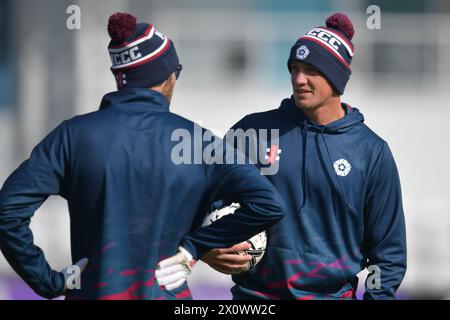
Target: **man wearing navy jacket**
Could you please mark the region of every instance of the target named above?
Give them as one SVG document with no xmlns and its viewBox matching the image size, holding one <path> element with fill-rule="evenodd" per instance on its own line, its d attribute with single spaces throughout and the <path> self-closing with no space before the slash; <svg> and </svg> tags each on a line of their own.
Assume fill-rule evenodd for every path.
<svg viewBox="0 0 450 320">
<path fill-rule="evenodd" d="M 354 50 L 351 42 L 354 32 L 351 21 L 344 14 L 334 14 L 326 20 L 326 27 L 314 28 L 300 37 L 291 49 L 288 64 L 293 90 L 292 97 L 283 100 L 279 108 L 270 111 L 247 115 L 231 129 L 279 130 L 279 142 L 259 141 L 270 146 L 269 162 L 278 161 L 279 170 L 276 174 L 267 176 L 285 200 L 287 209 L 283 220 L 268 230 L 268 243 L 265 255 L 256 267 L 247 272 L 239 273 L 243 265 L 236 260 L 236 256 L 231 248 L 210 251 L 202 259 L 216 270 L 233 275 L 235 285 L 232 290 L 234 299 L 354 299 L 358 281 L 357 274 L 366 267 L 371 273 L 366 282 L 365 299 L 393 299 L 406 271 L 406 236 L 400 184 L 396 165 L 387 143 L 365 125 L 363 116 L 359 110 L 341 102 L 340 98 L 351 73 L 350 66 Z"/>
<path fill-rule="evenodd" d="M 282 217 L 282 200 L 268 180 L 253 166 L 202 162 L 198 164 L 178 163 L 172 153 L 178 141 L 173 141 L 173 133 L 179 130 L 194 135 L 195 124 L 170 112 L 169 106 L 176 80 L 181 70 L 173 43 L 150 24 L 142 23 L 136 24 L 136 18 L 128 14 L 118 13 L 110 17 L 108 30 L 112 39 L 108 48 L 113 65 L 112 70 L 117 81 L 118 91 L 106 95 L 100 105 L 100 110 L 65 121 L 55 129 L 35 147 L 30 156 L 7 180 L 0 192 L 0 249 L 13 268 L 35 292 L 48 299 L 63 294 L 69 299 L 190 299 L 190 292 L 185 281 L 194 262 L 210 249 L 217 247 L 226 247 L 249 238 L 274 224 Z M 29 224 L 33 214 L 50 195 L 59 195 L 67 199 L 70 215 L 72 261 L 80 261 L 70 270 L 83 269 L 89 259 L 86 269 L 82 273 L 78 288 L 72 286 L 71 271 L 57 272 L 49 266 L 41 249 L 34 244 Z M 240 210 L 208 227 L 196 229 L 214 196 L 241 203 Z M 155 280 L 155 271 L 160 260 L 165 261 L 168 268 L 160 267 L 166 281 L 160 287 Z M 194 147 L 195 142 L 188 153 L 202 152 L 206 148 L 203 143 Z"/>
</svg>

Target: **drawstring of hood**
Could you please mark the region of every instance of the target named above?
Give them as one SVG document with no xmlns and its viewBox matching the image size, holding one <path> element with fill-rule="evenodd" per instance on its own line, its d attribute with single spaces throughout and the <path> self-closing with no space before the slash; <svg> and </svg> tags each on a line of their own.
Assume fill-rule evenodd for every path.
<svg viewBox="0 0 450 320">
<path fill-rule="evenodd" d="M 351 209 L 351 206 L 347 198 L 345 193 L 344 188 L 340 180 L 335 174 L 331 174 L 331 176 L 330 178 L 337 182 L 337 183 L 340 188 L 340 193 L 348 207 Z M 322 130 L 321 135 L 327 154 L 331 164 L 332 162 L 333 164 L 333 160 L 332 158 L 327 144 L 326 141 L 324 133 L 324 130 Z M 338 191 L 336 188 L 336 183 L 334 183 L 335 190 Z M 321 157 L 322 155 L 322 153 L 320 152 Z M 320 146 L 319 149 L 320 150 Z"/>
<path fill-rule="evenodd" d="M 307 196 L 307 183 L 306 162 L 306 155 L 307 145 L 308 125 L 308 121 L 305 119 L 303 122 L 303 151 L 303 156 L 302 177 L 303 197 L 303 201 L 300 207 L 300 211 L 302 210 L 306 202 Z"/>
</svg>

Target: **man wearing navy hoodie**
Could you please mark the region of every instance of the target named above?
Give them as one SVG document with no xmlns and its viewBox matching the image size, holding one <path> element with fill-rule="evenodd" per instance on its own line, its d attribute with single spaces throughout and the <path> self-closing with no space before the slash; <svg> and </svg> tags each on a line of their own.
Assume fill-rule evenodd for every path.
<svg viewBox="0 0 450 320">
<path fill-rule="evenodd" d="M 174 151 L 179 142 L 172 135 L 180 130 L 194 137 L 196 128 L 194 123 L 170 112 L 169 107 L 175 84 L 181 69 L 173 42 L 148 23 L 136 23 L 136 18 L 123 12 L 110 16 L 108 30 L 112 39 L 108 48 L 112 62 L 112 71 L 117 81 L 118 91 L 107 94 L 101 103 L 100 110 L 65 121 L 55 129 L 35 147 L 30 156 L 7 180 L 0 192 L 0 249 L 13 268 L 36 293 L 49 299 L 65 293 L 67 299 L 191 299 L 190 291 L 185 281 L 195 261 L 211 248 L 224 247 L 243 241 L 269 227 L 282 218 L 282 199 L 273 187 L 254 166 L 226 164 L 211 162 L 190 163 L 188 155 L 202 153 L 206 147 L 202 141 L 187 144 L 188 161 L 179 162 Z M 29 224 L 34 213 L 50 195 L 60 195 L 69 202 L 72 260 L 77 263 L 63 272 L 57 272 L 50 267 L 41 249 L 34 244 Z M 225 198 L 242 204 L 240 210 L 208 227 L 197 229 L 213 197 Z M 159 267 L 163 282 L 158 284 L 154 279 L 159 261 L 165 262 Z M 86 257 L 89 261 L 79 280 L 74 278 L 86 265 Z"/>
<path fill-rule="evenodd" d="M 341 102 L 340 98 L 351 73 L 350 66 L 354 50 L 351 40 L 354 33 L 352 24 L 348 17 L 342 14 L 334 14 L 326 20 L 326 27 L 314 28 L 300 37 L 291 49 L 288 64 L 294 95 L 282 101 L 280 107 L 270 111 L 248 115 L 236 124 L 232 129 L 278 129 L 280 137 L 276 146 L 271 140 L 263 142 L 270 146 L 269 161 L 278 161 L 279 170 L 276 174 L 267 176 L 285 200 L 287 210 L 283 220 L 268 230 L 268 243 L 265 255 L 256 267 L 247 272 L 238 273 L 245 265 L 237 261 L 232 248 L 209 251 L 202 259 L 220 272 L 231 274 L 236 285 L 231 289 L 235 299 L 354 299 L 358 281 L 357 274 L 366 267 L 371 273 L 366 282 L 364 299 L 393 299 L 406 271 L 406 247 L 405 226 L 399 178 L 395 162 L 387 143 L 365 125 L 363 116 L 359 110 Z"/>
</svg>

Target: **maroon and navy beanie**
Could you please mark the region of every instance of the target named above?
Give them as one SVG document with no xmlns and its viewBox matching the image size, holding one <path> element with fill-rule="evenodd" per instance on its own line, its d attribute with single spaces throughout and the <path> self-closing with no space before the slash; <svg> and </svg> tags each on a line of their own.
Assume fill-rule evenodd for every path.
<svg viewBox="0 0 450 320">
<path fill-rule="evenodd" d="M 291 73 L 291 61 L 297 61 L 307 63 L 318 69 L 328 80 L 341 96 L 342 95 L 351 74 L 350 66 L 354 51 L 353 43 L 351 43 L 354 33 L 353 25 L 351 21 L 345 14 L 336 13 L 326 19 L 326 27 L 317 27 L 307 32 L 299 38 L 291 49 L 288 61 L 288 68 Z"/>
<path fill-rule="evenodd" d="M 108 28 L 108 32 L 111 38 L 108 48 L 112 63 L 111 69 L 116 79 L 118 89 L 127 88 L 147 88 L 163 83 L 177 69 L 179 62 L 175 48 L 171 40 L 164 35 L 157 31 L 153 25 L 145 23 L 136 23 L 137 18 L 127 13 L 116 13 L 109 17 Z"/>
</svg>

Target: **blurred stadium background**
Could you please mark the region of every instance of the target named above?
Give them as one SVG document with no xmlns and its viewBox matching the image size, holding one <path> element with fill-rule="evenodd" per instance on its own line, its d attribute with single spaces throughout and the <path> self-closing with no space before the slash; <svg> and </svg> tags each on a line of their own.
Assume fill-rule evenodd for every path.
<svg viewBox="0 0 450 320">
<path fill-rule="evenodd" d="M 450 2 L 443 0 L 376 1 L 368 0 L 355 1 L 321 0 L 308 1 L 288 0 L 188 0 L 103 0 L 99 1 L 79 0 L 1 0 L 0 5 L 0 36 L 2 43 L 0 54 L 0 185 L 29 154 L 33 146 L 62 121 L 75 115 L 96 110 L 104 93 L 115 90 L 113 76 L 109 73 L 110 62 L 106 49 L 108 42 L 106 27 L 108 16 L 117 11 L 128 11 L 144 21 L 154 23 L 158 29 L 173 39 L 184 68 L 176 89 L 171 110 L 200 123 L 221 135 L 233 124 L 246 114 L 277 107 L 281 99 L 290 95 L 291 90 L 286 61 L 291 46 L 300 34 L 320 24 L 333 12 L 345 12 L 353 20 L 356 31 L 354 42 L 356 50 L 352 65 L 353 72 L 343 100 L 359 108 L 365 116 L 367 124 L 389 142 L 400 171 L 406 216 L 409 256 L 407 275 L 399 291 L 399 299 L 450 299 L 450 194 L 448 161 L 450 157 L 447 126 L 450 119 L 449 101 L 450 97 Z M 36 240 L 55 269 L 60 269 L 70 264 L 69 223 L 66 203 L 54 196 L 38 211 L 31 224 Z M 231 279 L 199 264 L 190 281 L 194 299 L 230 299 Z M 0 299 L 39 299 L 12 270 L 0 253 Z M 368 5 L 378 5 L 381 10 L 381 30 L 369 30 L 366 25 Z M 81 30 L 67 30 L 67 7 L 74 4 L 81 8 Z"/>
</svg>

